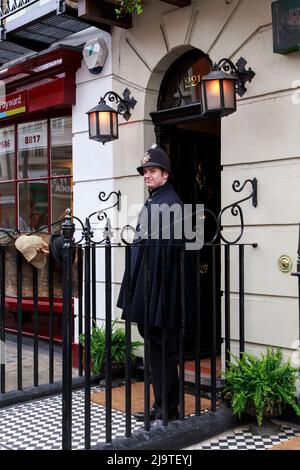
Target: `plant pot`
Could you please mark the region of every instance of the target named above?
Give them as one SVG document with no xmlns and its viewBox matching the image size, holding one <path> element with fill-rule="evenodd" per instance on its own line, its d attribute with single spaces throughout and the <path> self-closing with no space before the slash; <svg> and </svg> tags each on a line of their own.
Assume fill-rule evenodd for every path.
<svg viewBox="0 0 300 470">
<path fill-rule="evenodd" d="M 125 364 L 123 363 L 118 363 L 112 362 L 112 363 L 111 367 L 112 377 L 119 378 L 123 378 L 125 375 Z"/>
<path fill-rule="evenodd" d="M 283 409 L 280 410 L 278 405 L 276 405 L 270 410 L 265 410 L 263 414 L 263 420 L 266 420 L 278 417 L 283 411 Z M 252 404 L 248 404 L 246 412 L 251 416 L 257 417 L 257 412 L 256 407 Z"/>
<path fill-rule="evenodd" d="M 273 434 L 278 434 L 281 428 L 281 425 L 277 424 L 272 421 L 272 418 L 275 418 L 282 414 L 282 409 L 281 412 L 276 404 L 271 410 L 265 410 L 263 417 L 263 421 L 261 426 L 258 425 L 257 422 L 250 424 L 249 429 L 252 434 L 259 435 L 263 437 L 269 436 Z M 255 406 L 251 404 L 247 408 L 247 412 L 250 416 L 257 417 L 257 412 Z"/>
<path fill-rule="evenodd" d="M 261 436 L 262 437 L 268 437 L 272 435 L 277 435 L 281 429 L 281 425 L 275 423 L 270 419 L 265 418 L 267 419 L 264 419 L 262 424 L 260 427 L 256 422 L 249 425 L 249 429 L 252 434 Z"/>
</svg>

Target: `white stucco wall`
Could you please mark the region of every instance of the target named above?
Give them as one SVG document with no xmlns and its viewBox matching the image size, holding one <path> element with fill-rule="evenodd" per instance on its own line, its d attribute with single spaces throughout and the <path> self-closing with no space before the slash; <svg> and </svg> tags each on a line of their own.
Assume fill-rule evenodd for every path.
<svg viewBox="0 0 300 470">
<path fill-rule="evenodd" d="M 77 76 L 77 103 L 73 112 L 74 154 L 74 208 L 78 215 L 86 214 L 86 207 L 94 208 L 98 190 L 119 190 L 128 197 L 129 203 L 136 202 L 142 203 L 144 199 L 143 181 L 136 173 L 136 166 L 144 152 L 155 139 L 149 112 L 155 111 L 159 87 L 164 74 L 175 58 L 193 46 L 209 54 L 214 62 L 225 56 L 235 61 L 242 55 L 256 74 L 244 97 L 238 100 L 237 112 L 223 119 L 221 127 L 222 193 L 222 207 L 240 197 L 230 189 L 234 179 L 244 180 L 255 176 L 258 180 L 258 206 L 255 210 L 249 201 L 243 206 L 246 228 L 243 241 L 259 243 L 256 249 L 249 247 L 245 251 L 246 275 L 245 281 L 246 299 L 246 340 L 251 351 L 260 345 L 275 344 L 289 350 L 298 334 L 297 284 L 295 278 L 278 270 L 277 262 L 280 255 L 287 254 L 296 262 L 297 237 L 297 224 L 300 218 L 300 158 L 299 145 L 300 105 L 293 103 L 295 80 L 299 79 L 299 54 L 294 53 L 284 56 L 273 53 L 271 15 L 271 0 L 233 0 L 229 5 L 223 0 L 196 0 L 188 7 L 181 9 L 163 2 L 148 0 L 141 15 L 134 17 L 133 28 L 125 30 L 113 27 L 109 57 L 101 76 L 92 76 L 83 65 Z M 138 103 L 129 122 L 120 119 L 120 139 L 104 146 L 88 140 L 86 110 L 94 106 L 99 96 L 109 89 L 122 93 L 127 86 Z M 238 303 L 236 295 L 239 286 L 232 280 L 232 335 L 235 340 L 238 333 Z M 226 214 L 222 222 L 228 231 L 235 231 L 236 221 Z M 116 294 L 121 278 L 121 268 L 115 263 Z M 99 289 L 103 289 L 103 273 L 99 272 Z M 103 33 L 109 43 L 110 36 Z"/>
</svg>

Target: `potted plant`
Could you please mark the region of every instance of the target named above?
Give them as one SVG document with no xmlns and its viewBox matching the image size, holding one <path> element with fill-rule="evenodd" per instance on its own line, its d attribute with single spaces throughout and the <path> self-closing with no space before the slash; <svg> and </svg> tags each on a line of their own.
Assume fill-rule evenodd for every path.
<svg viewBox="0 0 300 470">
<path fill-rule="evenodd" d="M 139 14 L 143 13 L 142 12 L 142 0 L 117 0 L 117 6 L 115 9 L 116 15 L 118 19 L 124 15 L 129 14 L 136 12 Z"/>
<path fill-rule="evenodd" d="M 106 340 L 105 325 L 99 326 L 94 322 L 91 332 L 90 346 L 91 360 L 91 369 L 93 374 L 99 374 L 104 373 L 106 349 Z M 120 371 L 124 371 L 126 342 L 125 339 L 125 330 L 120 326 L 116 325 L 117 319 L 112 322 L 111 347 L 111 351 L 112 367 L 114 375 L 119 375 Z M 138 347 L 142 346 L 144 344 L 139 341 L 131 341 L 131 356 L 133 361 L 135 357 L 134 353 Z M 85 341 L 85 334 L 81 334 L 79 337 L 79 341 L 84 347 Z"/>
<path fill-rule="evenodd" d="M 240 418 L 243 412 L 256 416 L 258 427 L 273 417 L 279 416 L 287 405 L 290 405 L 296 414 L 300 416 L 300 407 L 296 400 L 296 381 L 298 377 L 298 369 L 292 367 L 289 360 L 286 364 L 282 362 L 282 351 L 278 347 L 275 351 L 272 347 L 268 347 L 266 354 L 261 353 L 260 358 L 248 353 L 243 353 L 240 360 L 232 354 L 235 362 L 230 363 L 228 370 L 225 372 L 226 384 L 223 392 L 223 396 L 229 403 L 234 414 Z"/>
</svg>

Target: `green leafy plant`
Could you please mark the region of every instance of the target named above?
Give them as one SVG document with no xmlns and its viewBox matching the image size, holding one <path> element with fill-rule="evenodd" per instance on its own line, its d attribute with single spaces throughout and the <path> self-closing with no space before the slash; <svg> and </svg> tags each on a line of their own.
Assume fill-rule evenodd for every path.
<svg viewBox="0 0 300 470">
<path fill-rule="evenodd" d="M 243 353 L 241 359 L 231 354 L 235 361 L 230 364 L 228 369 L 225 373 L 226 383 L 223 393 L 223 397 L 231 404 L 233 414 L 240 416 L 244 412 L 254 411 L 256 416 L 258 425 L 261 426 L 264 418 L 268 418 L 281 413 L 288 403 L 299 416 L 300 414 L 300 407 L 296 401 L 296 382 L 298 375 L 298 370 L 290 365 L 290 360 L 286 363 L 282 363 L 282 352 L 279 348 L 275 349 L 268 347 L 266 354 L 261 353 L 260 358 L 248 353 Z"/>
<path fill-rule="evenodd" d="M 105 325 L 99 326 L 94 322 L 91 332 L 90 346 L 92 374 L 98 374 L 103 372 L 104 368 L 106 352 L 106 340 Z M 113 364 L 120 364 L 125 363 L 125 350 L 126 346 L 125 335 L 125 330 L 120 326 L 116 326 L 117 319 L 112 322 L 111 347 L 111 358 Z M 137 348 L 143 345 L 143 343 L 139 341 L 131 341 L 131 355 L 132 361 L 135 357 L 134 353 Z M 84 346 L 85 342 L 85 334 L 81 334 L 79 337 L 79 343 Z"/>
<path fill-rule="evenodd" d="M 117 19 L 127 14 L 130 14 L 136 12 L 139 14 L 143 13 L 142 12 L 142 0 L 118 0 L 117 3 L 118 4 L 117 8 L 115 8 Z"/>
</svg>

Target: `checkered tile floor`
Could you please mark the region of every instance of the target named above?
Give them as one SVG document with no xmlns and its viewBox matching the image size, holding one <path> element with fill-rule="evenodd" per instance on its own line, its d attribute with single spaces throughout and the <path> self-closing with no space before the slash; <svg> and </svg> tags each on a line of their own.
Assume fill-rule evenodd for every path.
<svg viewBox="0 0 300 470">
<path fill-rule="evenodd" d="M 62 400 L 61 396 L 55 396 L 18 405 L 0 410 L 0 450 L 10 449 L 17 450 L 56 450 L 61 449 L 61 438 Z M 80 390 L 73 393 L 72 428 L 72 449 L 84 449 L 84 392 Z M 105 407 L 91 403 L 91 447 L 105 441 Z M 125 436 L 125 413 L 114 411 L 112 417 L 112 434 L 113 438 Z M 132 432 L 141 427 L 142 423 L 136 421 L 132 416 Z"/>
<path fill-rule="evenodd" d="M 0 410 L 0 450 L 61 450 L 61 438 L 62 400 L 61 396 L 54 396 L 6 408 Z M 242 428 L 231 431 L 209 440 L 187 448 L 192 449 L 214 450 L 249 449 L 262 450 L 296 436 L 300 436 L 300 430 L 295 430 L 286 425 L 282 425 L 280 432 L 269 437 L 262 437 L 252 434 L 248 429 Z M 73 393 L 72 428 L 72 449 L 84 449 L 84 392 L 80 390 Z M 105 407 L 91 403 L 91 447 L 105 441 Z M 112 439 L 125 436 L 125 414 L 118 411 L 113 411 L 112 418 Z M 132 432 L 142 428 L 143 424 L 132 417 Z M 94 387 L 94 391 L 99 389 Z"/>
<path fill-rule="evenodd" d="M 300 431 L 295 430 L 286 425 L 281 425 L 281 428 L 278 434 L 271 435 L 268 437 L 264 437 L 252 434 L 248 428 L 239 428 L 198 444 L 191 446 L 185 449 L 220 450 L 263 450 L 286 441 L 289 439 L 300 435 Z"/>
</svg>

